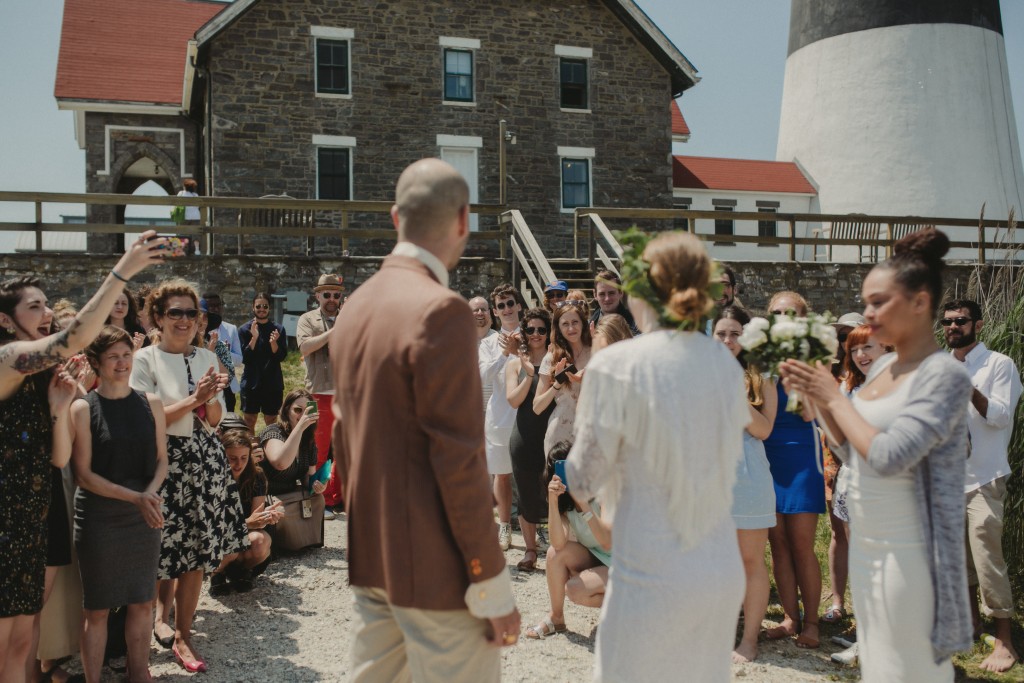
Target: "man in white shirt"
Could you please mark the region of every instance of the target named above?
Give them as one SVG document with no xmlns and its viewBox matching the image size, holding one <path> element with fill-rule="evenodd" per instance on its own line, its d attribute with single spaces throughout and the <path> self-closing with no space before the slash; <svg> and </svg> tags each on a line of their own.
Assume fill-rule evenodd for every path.
<svg viewBox="0 0 1024 683">
<path fill-rule="evenodd" d="M 497 335 L 497 331 L 492 327 L 493 323 L 493 319 L 490 312 L 490 307 L 487 299 L 481 296 L 477 296 L 469 300 L 468 304 L 473 315 L 479 340 L 492 336 Z M 492 392 L 492 386 L 487 383 L 483 383 L 483 400 L 482 405 L 484 412 Z"/>
<path fill-rule="evenodd" d="M 977 589 L 980 585 L 982 605 L 986 614 L 994 620 L 996 632 L 993 651 L 980 665 L 982 669 L 994 672 L 1006 672 L 1019 658 L 1011 642 L 1011 622 L 1013 603 L 1007 569 L 1002 550 L 1003 511 L 1007 479 L 1011 473 L 1007 453 L 1013 427 L 1015 410 L 1023 389 L 1019 373 L 1010 357 L 990 350 L 977 340 L 977 333 L 983 326 L 981 306 L 972 300 L 960 299 L 945 303 L 941 322 L 947 344 L 956 358 L 965 364 L 974 386 L 968 411 L 971 450 L 966 467 L 968 581 L 971 592 L 971 606 L 976 628 L 980 626 Z"/>
<path fill-rule="evenodd" d="M 522 340 L 519 334 L 520 315 L 522 311 L 520 294 L 510 283 L 504 283 L 495 288 L 491 294 L 492 313 L 500 321 L 501 329 L 499 334 L 487 337 L 480 341 L 478 352 L 481 380 L 484 385 L 491 387 L 491 395 L 486 405 L 485 418 L 485 428 L 488 471 L 493 477 L 494 498 L 497 502 L 499 523 L 499 544 L 503 550 L 508 550 L 511 542 L 512 470 L 509 444 L 516 417 L 516 411 L 507 400 L 504 378 L 504 368 L 510 354 L 515 352 Z"/>
<path fill-rule="evenodd" d="M 218 338 L 225 342 L 228 346 L 233 364 L 236 371 L 242 367 L 242 354 L 237 327 L 223 319 L 222 310 L 222 301 L 219 293 L 209 291 L 202 294 L 202 298 L 207 302 L 209 313 L 221 316 L 222 321 L 217 330 Z M 234 413 L 236 397 L 240 389 L 236 373 L 231 373 L 229 389 L 223 392 L 227 410 Z"/>
</svg>

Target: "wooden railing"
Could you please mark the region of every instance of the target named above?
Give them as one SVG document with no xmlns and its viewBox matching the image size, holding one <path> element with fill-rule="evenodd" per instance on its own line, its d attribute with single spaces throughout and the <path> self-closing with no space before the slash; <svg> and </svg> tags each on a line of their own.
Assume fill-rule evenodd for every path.
<svg viewBox="0 0 1024 683">
<path fill-rule="evenodd" d="M 64 232 L 110 234 L 141 232 L 154 227 L 146 224 L 98 223 L 47 223 L 42 220 L 44 204 L 82 204 L 94 206 L 166 206 L 170 215 L 170 206 L 194 206 L 200 209 L 200 225 L 160 225 L 157 230 L 185 236 L 193 235 L 206 243 L 205 253 L 214 254 L 215 236 L 246 236 L 263 235 L 281 237 L 338 239 L 343 252 L 348 250 L 350 239 L 377 239 L 393 241 L 397 233 L 390 226 L 390 219 L 383 220 L 389 227 L 360 228 L 351 226 L 351 216 L 370 214 L 388 215 L 394 203 L 382 201 L 305 200 L 287 197 L 267 198 L 149 196 L 116 194 L 92 194 L 0 191 L 0 203 L 30 203 L 34 205 L 35 222 L 0 222 L 0 231 L 29 231 L 35 233 L 35 251 L 43 251 L 42 234 L 49 232 Z M 507 208 L 499 205 L 472 204 L 469 211 L 481 216 L 494 216 L 498 229 L 475 231 L 470 234 L 471 242 L 492 241 L 497 243 L 500 257 L 506 258 L 505 231 L 497 219 Z M 293 213 L 297 211 L 309 212 L 318 227 L 303 227 L 249 224 L 253 216 L 274 216 L 283 211 Z"/>
<path fill-rule="evenodd" d="M 544 300 L 543 285 L 557 279 L 543 252 L 520 212 L 516 210 L 509 210 L 500 215 L 501 225 L 508 227 L 508 238 L 511 254 L 511 282 L 518 287 L 522 277 L 526 278 L 528 287 L 520 288 L 530 307 Z"/>
<path fill-rule="evenodd" d="M 939 217 L 753 212 L 605 207 L 576 208 L 574 230 L 575 258 L 590 258 L 592 267 L 601 256 L 600 239 L 607 241 L 605 221 L 612 219 L 632 222 L 642 229 L 658 229 L 657 221 L 686 221 L 687 230 L 704 241 L 716 243 L 788 246 L 788 260 L 797 261 L 797 246 L 811 246 L 811 260 L 815 260 L 820 251 L 832 256 L 831 248 L 845 246 L 867 250 L 876 260 L 883 255 L 889 257 L 893 245 L 899 238 L 918 228 L 931 225 L 943 230 L 951 239 L 951 249 L 968 249 L 977 254 L 977 262 L 983 264 L 1008 248 L 1016 237 L 1008 231 L 1010 225 L 1007 220 L 971 219 Z M 741 221 L 773 221 L 779 226 L 788 226 L 788 233 L 774 237 L 734 234 L 726 235 L 696 231 L 696 220 L 710 220 L 721 219 L 733 221 L 734 226 Z M 834 236 L 819 227 L 850 222 L 855 217 L 857 221 L 877 224 L 879 228 L 875 238 L 851 238 Z M 803 224 L 806 229 L 803 235 L 798 234 L 797 224 Z M 584 246 L 587 254 L 581 253 Z"/>
</svg>

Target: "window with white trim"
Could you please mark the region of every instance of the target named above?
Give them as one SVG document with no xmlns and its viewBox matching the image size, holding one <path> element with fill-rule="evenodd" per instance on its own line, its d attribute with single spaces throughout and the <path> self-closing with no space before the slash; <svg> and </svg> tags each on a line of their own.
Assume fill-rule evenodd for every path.
<svg viewBox="0 0 1024 683">
<path fill-rule="evenodd" d="M 777 221 L 773 220 L 758 220 L 758 235 L 761 237 L 777 237 Z M 780 202 L 774 201 L 756 201 L 756 208 L 758 213 L 777 213 L 780 207 Z"/>
<path fill-rule="evenodd" d="M 352 173 L 354 138 L 344 136 L 322 135 L 313 135 L 313 141 L 316 152 L 317 199 L 352 200 L 353 177 Z"/>
<path fill-rule="evenodd" d="M 314 39 L 314 69 L 315 91 L 317 96 L 346 98 L 351 96 L 351 43 L 355 33 L 352 29 L 317 26 L 311 26 L 310 32 Z"/>
</svg>

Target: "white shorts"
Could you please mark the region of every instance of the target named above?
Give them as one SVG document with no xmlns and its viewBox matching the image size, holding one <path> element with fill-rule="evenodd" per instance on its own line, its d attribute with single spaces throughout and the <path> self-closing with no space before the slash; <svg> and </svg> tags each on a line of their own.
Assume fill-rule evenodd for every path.
<svg viewBox="0 0 1024 683">
<path fill-rule="evenodd" d="M 486 441 L 486 454 L 489 475 L 503 475 L 512 473 L 512 465 L 509 446 L 513 427 L 504 428 L 494 427 L 488 425 L 485 429 Z"/>
</svg>

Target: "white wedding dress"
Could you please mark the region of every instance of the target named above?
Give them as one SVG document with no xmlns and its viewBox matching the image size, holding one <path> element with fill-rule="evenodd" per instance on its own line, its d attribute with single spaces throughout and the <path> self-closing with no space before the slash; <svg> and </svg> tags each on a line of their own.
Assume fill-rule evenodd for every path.
<svg viewBox="0 0 1024 683">
<path fill-rule="evenodd" d="M 594 681 L 729 681 L 737 617 L 744 593 L 745 579 L 731 513 L 732 489 L 749 414 L 740 366 L 723 345 L 702 334 L 658 331 L 601 350 L 590 362 L 585 375 L 575 421 L 576 440 L 567 465 L 568 486 L 575 496 L 599 497 L 613 511 L 612 564 L 597 637 Z"/>
</svg>

